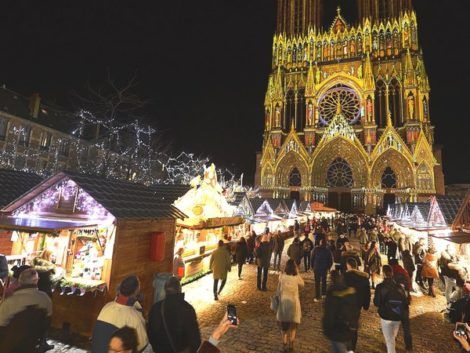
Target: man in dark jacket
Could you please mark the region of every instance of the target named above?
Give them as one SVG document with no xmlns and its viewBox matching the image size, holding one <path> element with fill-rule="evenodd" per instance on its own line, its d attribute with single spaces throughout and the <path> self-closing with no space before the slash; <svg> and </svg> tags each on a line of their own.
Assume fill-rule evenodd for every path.
<svg viewBox="0 0 470 353">
<path fill-rule="evenodd" d="M 304 268 L 306 272 L 310 270 L 311 266 L 311 261 L 310 263 L 312 252 L 312 251 L 314 247 L 313 241 L 310 239 L 308 234 L 306 234 L 305 238 L 302 242 L 303 254 L 304 264 Z"/>
<path fill-rule="evenodd" d="M 342 352 L 346 353 L 353 336 L 353 328 L 357 328 L 357 320 L 359 316 L 358 312 L 359 310 L 356 304 L 356 292 L 354 288 L 346 285 L 343 276 L 337 270 L 331 272 L 332 285 L 328 290 L 325 303 L 324 316 L 322 321 L 324 334 L 331 342 L 333 352 Z"/>
<path fill-rule="evenodd" d="M 401 322 L 403 325 L 405 344 L 407 350 L 412 350 L 412 341 L 409 317 L 409 303 L 408 296 L 404 288 L 393 279 L 393 270 L 389 265 L 383 266 L 384 281 L 378 285 L 375 292 L 374 305 L 378 308 L 378 312 L 381 319 L 381 325 L 388 352 L 391 353 L 395 352 L 396 338 Z"/>
<path fill-rule="evenodd" d="M 155 353 L 177 352 L 186 351 L 196 353 L 201 343 L 200 332 L 195 311 L 189 303 L 184 300 L 184 295 L 181 291 L 181 286 L 179 280 L 175 277 L 171 277 L 165 285 L 166 296 L 164 300 L 153 305 L 150 311 L 147 329 L 149 341 Z"/>
<path fill-rule="evenodd" d="M 303 254 L 303 249 L 299 237 L 295 237 L 292 244 L 288 247 L 287 254 L 291 260 L 292 260 L 298 265 L 296 266 L 300 266 L 301 261 Z"/>
<path fill-rule="evenodd" d="M 369 279 L 369 275 L 366 273 L 358 270 L 358 264 L 354 258 L 349 258 L 346 263 L 347 271 L 344 276 L 347 286 L 352 287 L 356 290 L 356 300 L 358 311 L 357 310 L 358 316 L 357 320 L 358 326 L 357 328 L 351 327 L 352 334 L 351 345 L 347 347 L 351 351 L 356 351 L 357 342 L 358 338 L 358 333 L 360 314 L 361 310 L 368 310 L 370 306 L 371 296 L 371 292 Z"/>
<path fill-rule="evenodd" d="M 285 244 L 284 238 L 280 230 L 279 230 L 275 236 L 274 237 L 274 247 L 273 251 L 274 255 L 274 261 L 273 265 L 275 270 L 280 270 L 280 266 L 282 254 L 284 248 L 284 244 Z"/>
<path fill-rule="evenodd" d="M 416 283 L 420 285 L 421 286 L 423 286 L 423 282 L 421 274 L 422 272 L 424 258 L 426 254 L 425 246 L 425 242 L 424 238 L 421 238 L 414 244 L 413 249 L 413 254 L 415 259 L 416 269 Z"/>
<path fill-rule="evenodd" d="M 326 240 L 322 239 L 319 246 L 314 249 L 311 262 L 313 268 L 315 280 L 315 297 L 314 301 L 317 302 L 320 300 L 321 296 L 326 294 L 326 283 L 328 271 L 332 267 L 333 263 L 333 257 L 331 252 L 326 246 Z M 320 290 L 320 283 L 321 285 L 321 293 Z"/>
<path fill-rule="evenodd" d="M 263 236 L 261 240 L 260 244 L 255 251 L 256 255 L 257 273 L 257 286 L 258 290 L 267 291 L 267 283 L 268 273 L 270 261 L 270 245 L 268 237 Z"/>
</svg>

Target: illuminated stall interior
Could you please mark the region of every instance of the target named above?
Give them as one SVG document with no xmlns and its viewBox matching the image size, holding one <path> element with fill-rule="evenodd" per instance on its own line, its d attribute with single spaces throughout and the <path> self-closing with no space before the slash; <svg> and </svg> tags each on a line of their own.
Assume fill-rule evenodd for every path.
<svg viewBox="0 0 470 353">
<path fill-rule="evenodd" d="M 10 265 L 21 264 L 28 264 L 44 270 L 55 270 L 54 280 L 56 284 L 63 288 L 79 289 L 82 296 L 86 290 L 100 289 L 109 284 L 109 280 L 115 229 L 115 218 L 72 180 L 68 178 L 63 178 L 56 184 L 39 193 L 40 189 L 31 195 L 31 199 L 13 211 L 9 217 L 3 217 L 0 225 L 2 229 L 12 229 L 11 239 L 11 252 L 7 257 Z M 16 208 L 14 204 L 6 208 Z"/>
<path fill-rule="evenodd" d="M 215 166 L 213 164 L 205 170 L 203 178 L 199 176 L 191 180 L 191 189 L 175 201 L 174 205 L 188 217 L 177 221 L 177 232 L 174 250 L 176 253 L 179 249 L 184 248 L 183 257 L 186 263 L 183 283 L 200 277 L 209 271 L 209 257 L 220 239 L 227 241 L 235 240 L 238 235 L 243 234 L 244 228 L 244 219 L 237 215 L 237 208 L 229 204 L 223 193 L 222 187 L 218 184 Z"/>
</svg>

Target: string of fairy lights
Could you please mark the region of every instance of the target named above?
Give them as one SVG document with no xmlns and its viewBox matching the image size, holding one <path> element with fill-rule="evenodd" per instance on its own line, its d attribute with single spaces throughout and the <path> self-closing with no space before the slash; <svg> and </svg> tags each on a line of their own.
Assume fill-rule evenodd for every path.
<svg viewBox="0 0 470 353">
<path fill-rule="evenodd" d="M 81 110 L 76 113 L 77 124 L 69 137 L 54 136 L 45 141 L 42 136 L 39 144 L 30 143 L 31 129 L 17 124 L 11 124 L 3 146 L 0 150 L 0 168 L 12 169 L 39 174 L 46 177 L 60 170 L 66 170 L 86 174 L 99 175 L 121 180 L 127 180 L 148 185 L 157 184 L 189 184 L 194 177 L 203 174 L 205 166 L 209 165 L 209 158 L 196 156 L 194 153 L 182 152 L 178 154 L 162 151 L 158 144 L 159 136 L 157 130 L 148 125 L 144 125 L 139 119 L 135 119 L 131 122 L 122 123 L 114 119 L 107 120 L 98 118 L 91 111 Z M 231 171 L 225 168 L 219 168 L 217 172 L 219 177 L 219 182 L 223 188 L 232 192 L 243 190 L 243 174 L 239 178 Z M 92 129 L 98 131 L 93 141 L 86 135 Z"/>
</svg>

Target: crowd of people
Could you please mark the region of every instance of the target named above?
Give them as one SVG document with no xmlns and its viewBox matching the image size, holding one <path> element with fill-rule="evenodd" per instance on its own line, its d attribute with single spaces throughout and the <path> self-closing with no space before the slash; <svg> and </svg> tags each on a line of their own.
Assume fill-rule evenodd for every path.
<svg viewBox="0 0 470 353">
<path fill-rule="evenodd" d="M 403 331 L 405 347 L 410 352 L 413 348 L 410 321 L 410 308 L 413 294 L 436 297 L 436 287 L 441 286 L 447 302 L 447 317 L 458 326 L 453 335 L 465 352 L 469 352 L 470 323 L 470 287 L 467 283 L 467 272 L 451 245 L 438 255 L 432 244 L 425 239 L 414 241 L 380 217 L 343 215 L 332 222 L 325 219 L 309 219 L 302 225 L 296 221 L 291 233 L 271 232 L 268 228 L 262 234 L 250 233 L 233 245 L 220 240 L 210 259 L 210 268 L 212 272 L 214 301 L 218 301 L 227 282 L 228 274 L 235 264 L 239 280 L 243 280 L 243 269 L 246 264 L 255 264 L 257 273 L 256 288 L 260 291 L 268 291 L 268 271 L 276 271 L 279 275 L 276 291 L 272 295 L 270 304 L 278 323 L 284 353 L 295 351 L 296 331 L 302 320 L 302 304 L 300 298 L 305 276 L 312 276 L 315 284 L 314 301 L 324 305 L 322 323 L 323 333 L 330 342 L 332 353 L 355 353 L 361 327 L 361 312 L 369 310 L 371 303 L 377 308 L 387 353 L 396 353 L 395 344 L 401 326 Z M 103 307 L 94 326 L 91 347 L 91 353 L 179 352 L 219 353 L 219 340 L 229 329 L 238 327 L 239 321 L 235 322 L 226 314 L 208 339 L 202 341 L 196 311 L 185 299 L 180 280 L 184 276 L 182 252 L 178 250 L 173 261 L 174 275 L 164 284 L 165 298 L 152 306 L 146 316 L 140 303 L 140 280 L 134 275 L 123 280 L 113 301 Z M 27 266 L 15 268 L 13 280 L 5 291 L 5 298 L 0 305 L 0 352 L 44 352 L 54 347 L 47 345 L 46 336 L 52 313 L 51 294 L 47 276 Z M 12 339 L 12 332 L 27 332 Z"/>
</svg>

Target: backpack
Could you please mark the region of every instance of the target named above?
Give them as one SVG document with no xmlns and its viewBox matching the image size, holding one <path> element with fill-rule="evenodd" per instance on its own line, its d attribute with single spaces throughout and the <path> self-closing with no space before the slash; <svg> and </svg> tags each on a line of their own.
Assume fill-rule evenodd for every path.
<svg viewBox="0 0 470 353">
<path fill-rule="evenodd" d="M 405 317 L 405 313 L 408 305 L 408 299 L 404 289 L 401 285 L 393 281 L 392 285 L 384 296 L 383 309 L 382 313 L 386 318 L 387 320 L 396 321 L 401 321 Z"/>
</svg>

